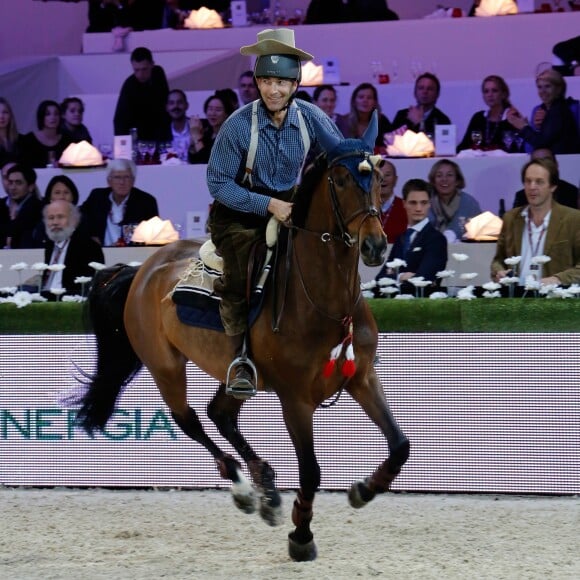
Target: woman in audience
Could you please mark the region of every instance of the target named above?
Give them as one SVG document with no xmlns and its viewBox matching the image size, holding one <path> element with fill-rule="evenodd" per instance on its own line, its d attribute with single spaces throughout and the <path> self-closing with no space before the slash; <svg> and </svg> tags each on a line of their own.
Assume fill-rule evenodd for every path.
<svg viewBox="0 0 580 580">
<path fill-rule="evenodd" d="M 512 126 L 519 131 L 525 142 L 526 150 L 531 151 L 540 148 L 548 148 L 555 154 L 570 154 L 580 152 L 580 143 L 578 121 L 575 117 L 566 98 L 566 83 L 561 74 L 551 68 L 540 73 L 536 79 L 536 84 L 541 103 L 533 109 L 530 122 L 518 110 L 512 107 L 507 111 L 507 119 Z"/>
<path fill-rule="evenodd" d="M 471 218 L 481 213 L 481 209 L 477 199 L 462 190 L 465 186 L 465 179 L 459 166 L 454 161 L 443 159 L 434 164 L 430 170 L 428 178 L 434 190 L 429 217 L 430 222 L 441 232 L 446 236 L 450 243 L 461 239 L 465 232 L 465 224 Z"/>
<path fill-rule="evenodd" d="M 233 113 L 234 109 L 230 99 L 219 91 L 217 91 L 205 101 L 204 105 L 205 121 L 193 116 L 190 120 L 190 127 L 191 143 L 188 154 L 188 161 L 192 164 L 207 164 L 216 137 L 224 121 Z"/>
<path fill-rule="evenodd" d="M 314 90 L 313 97 L 313 102 L 322 110 L 334 121 L 336 122 L 337 116 L 335 113 L 335 109 L 337 100 L 337 94 L 335 88 L 331 85 L 320 85 Z"/>
<path fill-rule="evenodd" d="M 15 119 L 11 105 L 5 98 L 0 97 L 0 168 L 8 161 L 16 161 L 18 153 L 19 138 Z"/>
<path fill-rule="evenodd" d="M 79 194 L 78 189 L 74 182 L 66 175 L 57 175 L 52 177 L 46 187 L 43 202 L 45 205 L 57 200 L 63 200 L 72 203 L 73 205 L 77 205 L 79 200 Z"/>
<path fill-rule="evenodd" d="M 500 149 L 513 151 L 512 144 L 509 140 L 504 145 L 504 132 L 509 131 L 513 132 L 513 127 L 506 121 L 506 114 L 511 105 L 509 98 L 510 94 L 509 88 L 506 82 L 501 76 L 489 75 L 483 80 L 481 88 L 484 102 L 488 108 L 475 113 L 472 117 L 462 140 L 457 147 L 457 152 L 474 147 L 472 132 L 478 132 L 481 136 L 481 142 L 478 147 L 485 150 Z"/>
<path fill-rule="evenodd" d="M 36 118 L 37 122 L 37 130 L 22 136 L 20 156 L 23 163 L 33 167 L 40 168 L 48 166 L 56 166 L 60 157 L 67 146 L 71 143 L 70 138 L 62 134 L 60 128 L 61 118 L 59 105 L 54 101 L 46 100 L 41 102 L 37 110 Z"/>
<path fill-rule="evenodd" d="M 92 144 L 92 138 L 87 128 L 83 123 L 84 105 L 83 101 L 77 97 L 71 97 L 64 99 L 60 106 L 60 112 L 62 117 L 61 126 L 61 130 L 62 134 L 68 137 L 72 143 L 77 143 L 84 140 Z"/>
<path fill-rule="evenodd" d="M 379 129 L 376 144 L 377 147 L 384 147 L 384 134 L 391 131 L 391 124 L 387 117 L 381 112 L 381 108 L 378 99 L 378 94 L 375 86 L 370 83 L 362 83 L 355 88 L 352 94 L 350 102 L 350 112 L 346 115 L 339 115 L 336 120 L 336 124 L 343 134 L 345 138 L 360 138 L 364 133 L 367 128 L 374 110 L 376 109 L 379 115 Z"/>
</svg>

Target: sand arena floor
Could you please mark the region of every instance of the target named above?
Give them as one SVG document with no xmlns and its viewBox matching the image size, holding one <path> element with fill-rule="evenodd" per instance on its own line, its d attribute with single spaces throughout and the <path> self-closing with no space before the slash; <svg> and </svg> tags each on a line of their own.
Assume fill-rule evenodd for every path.
<svg viewBox="0 0 580 580">
<path fill-rule="evenodd" d="M 361 510 L 351 509 L 345 493 L 321 493 L 316 497 L 313 529 L 318 548 L 318 560 L 306 563 L 293 563 L 287 555 L 287 534 L 291 529 L 290 512 L 294 494 L 283 493 L 285 524 L 276 528 L 268 527 L 257 514 L 247 515 L 236 510 L 227 491 L 134 491 L 2 488 L 0 492 L 0 578 L 8 580 L 49 579 L 91 580 L 204 579 L 303 580 L 393 578 L 400 580 L 449 579 L 577 580 L 580 576 L 580 499 L 576 497 L 535 497 L 398 494 L 383 495 Z"/>
</svg>

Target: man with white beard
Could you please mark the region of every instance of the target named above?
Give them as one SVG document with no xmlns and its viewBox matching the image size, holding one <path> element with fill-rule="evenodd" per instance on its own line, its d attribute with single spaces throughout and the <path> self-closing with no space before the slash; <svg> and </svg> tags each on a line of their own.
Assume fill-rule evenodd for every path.
<svg viewBox="0 0 580 580">
<path fill-rule="evenodd" d="M 81 284 L 75 283 L 76 278 L 82 276 L 92 277 L 94 270 L 89 266 L 90 262 L 104 263 L 104 254 L 99 244 L 77 228 L 80 222 L 80 211 L 78 207 L 65 200 L 55 200 L 43 208 L 43 217 L 47 239 L 45 246 L 45 262 L 50 265 L 61 264 L 65 266 L 63 270 L 55 271 L 46 270 L 44 273 L 42 289 L 49 292 L 51 288 L 64 288 L 67 294 L 81 294 L 82 290 Z"/>
</svg>

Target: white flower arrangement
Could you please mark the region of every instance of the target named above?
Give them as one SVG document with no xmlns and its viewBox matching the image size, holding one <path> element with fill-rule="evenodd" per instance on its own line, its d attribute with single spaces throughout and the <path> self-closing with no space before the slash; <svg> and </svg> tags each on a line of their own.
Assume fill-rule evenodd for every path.
<svg viewBox="0 0 580 580">
<path fill-rule="evenodd" d="M 62 298 L 62 302 L 80 303 L 86 301 L 87 299 L 88 298 L 78 295 L 64 295 Z"/>
<path fill-rule="evenodd" d="M 577 297 L 580 296 L 580 285 L 578 284 L 573 284 L 569 286 L 568 291 L 570 293 Z"/>
<path fill-rule="evenodd" d="M 61 299 L 60 298 L 66 291 L 67 290 L 61 287 L 53 287 L 49 289 L 49 292 L 57 297 L 57 301 Z"/>
<path fill-rule="evenodd" d="M 443 292 L 433 292 L 428 298 L 434 300 L 445 299 L 449 297 L 447 293 Z"/>
<path fill-rule="evenodd" d="M 486 290 L 482 295 L 483 297 L 488 299 L 499 298 L 501 297 L 501 293 L 498 291 L 492 291 Z"/>
<path fill-rule="evenodd" d="M 380 293 L 383 295 L 391 295 L 399 292 L 399 288 L 395 286 L 388 286 L 384 287 L 380 287 Z"/>
<path fill-rule="evenodd" d="M 138 261 L 132 261 L 126 264 L 131 267 L 137 267 L 137 268 L 141 266 L 142 264 L 142 262 Z"/>
<path fill-rule="evenodd" d="M 427 280 L 422 276 L 418 276 L 416 277 L 412 277 L 407 280 L 410 283 L 417 288 L 422 288 L 426 287 L 431 284 L 431 281 Z"/>
<path fill-rule="evenodd" d="M 12 287 L 4 287 L 0 288 L 0 293 L 3 294 L 14 294 L 17 292 L 18 288 L 14 286 Z"/>
<path fill-rule="evenodd" d="M 539 291 L 540 294 L 543 295 L 548 296 L 556 290 L 559 286 L 558 284 L 541 284 Z"/>
<path fill-rule="evenodd" d="M 25 262 L 19 262 L 10 266 L 10 270 L 19 272 L 28 268 L 28 264 Z"/>
<path fill-rule="evenodd" d="M 363 290 L 362 293 L 363 297 L 369 299 L 374 297 L 374 292 L 373 292 L 369 290 Z"/>
<path fill-rule="evenodd" d="M 551 257 L 546 255 L 538 255 L 531 258 L 530 263 L 534 265 L 543 265 L 551 261 Z"/>
<path fill-rule="evenodd" d="M 516 284 L 519 282 L 519 277 L 513 276 L 507 276 L 505 277 L 504 277 L 499 280 L 500 284 L 508 286 Z"/>
<path fill-rule="evenodd" d="M 457 294 L 457 298 L 461 300 L 471 300 L 476 298 L 477 297 L 473 294 L 474 286 L 472 285 L 466 287 L 459 290 Z"/>
<path fill-rule="evenodd" d="M 398 282 L 394 279 L 389 277 L 384 277 L 378 280 L 378 284 L 380 287 L 391 286 L 398 284 L 396 283 Z"/>
<path fill-rule="evenodd" d="M 461 262 L 465 261 L 469 259 L 469 257 L 467 254 L 459 253 L 452 253 L 452 256 L 456 261 Z"/>
<path fill-rule="evenodd" d="M 558 298 L 562 299 L 573 298 L 573 294 L 571 294 L 568 290 L 563 288 L 559 286 L 557 286 L 551 293 L 547 295 L 547 298 L 550 299 Z"/>
<path fill-rule="evenodd" d="M 509 266 L 517 266 L 521 261 L 522 257 L 520 256 L 511 256 L 513 257 L 506 258 L 504 261 L 505 264 Z"/>
<path fill-rule="evenodd" d="M 35 271 L 42 272 L 48 268 L 48 264 L 47 264 L 43 262 L 36 262 L 30 266 L 30 270 L 31 269 Z"/>
<path fill-rule="evenodd" d="M 104 269 L 106 267 L 105 264 L 93 261 L 88 264 L 88 266 L 97 271 Z"/>
<path fill-rule="evenodd" d="M 416 299 L 414 298 L 416 297 L 411 294 L 399 294 L 393 298 L 403 300 L 407 300 Z"/>
<path fill-rule="evenodd" d="M 406 267 L 408 263 L 404 260 L 396 258 L 396 259 L 386 263 L 386 264 L 388 268 L 397 269 L 401 267 Z"/>
<path fill-rule="evenodd" d="M 455 270 L 443 270 L 436 273 L 436 277 L 442 279 L 450 278 L 454 276 L 456 272 Z"/>
<path fill-rule="evenodd" d="M 526 291 L 538 291 L 540 288 L 541 284 L 535 277 L 530 275 L 526 277 L 524 287 Z"/>
<path fill-rule="evenodd" d="M 460 275 L 460 279 L 467 280 L 471 280 L 477 277 L 479 273 L 475 272 L 471 272 L 473 273 L 464 273 Z"/>
<path fill-rule="evenodd" d="M 491 282 L 484 283 L 482 286 L 483 289 L 490 292 L 493 292 L 500 289 L 502 285 L 496 282 L 490 281 Z"/>
<path fill-rule="evenodd" d="M 376 287 L 377 283 L 375 280 L 371 280 L 371 281 L 361 283 L 361 290 L 370 290 Z"/>
<path fill-rule="evenodd" d="M 57 272 L 62 271 L 64 270 L 66 266 L 63 264 L 54 264 L 46 266 L 46 269 L 52 272 Z"/>
<path fill-rule="evenodd" d="M 79 276 L 74 279 L 74 283 L 77 284 L 85 284 L 91 281 L 92 279 L 92 277 L 86 276 Z"/>
</svg>

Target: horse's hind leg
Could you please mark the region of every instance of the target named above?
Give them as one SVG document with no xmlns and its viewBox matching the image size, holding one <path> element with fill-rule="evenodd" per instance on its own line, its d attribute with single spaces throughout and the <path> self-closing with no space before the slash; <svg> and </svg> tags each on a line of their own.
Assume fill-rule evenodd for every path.
<svg viewBox="0 0 580 580">
<path fill-rule="evenodd" d="M 369 417 L 381 430 L 387 440 L 389 448 L 389 455 L 364 482 L 357 482 L 353 484 L 349 493 L 349 501 L 353 507 L 360 508 L 373 499 L 375 495 L 389 490 L 392 483 L 409 457 L 410 446 L 409 441 L 398 425 L 387 403 L 382 387 L 373 368 L 363 383 L 350 385 L 348 391 Z"/>
<path fill-rule="evenodd" d="M 238 422 L 239 414 L 244 401 L 226 395 L 223 382 L 208 406 L 207 415 L 213 421 L 221 435 L 231 444 L 248 466 L 253 481 L 260 494 L 260 515 L 268 524 L 273 526 L 281 524 L 282 518 L 281 497 L 275 486 L 275 473 L 269 464 L 258 456 L 241 433 Z M 243 483 L 232 485 L 232 493 L 236 506 L 243 511 L 250 513 L 247 508 L 249 503 L 253 503 L 254 497 L 248 493 L 247 486 Z"/>
<path fill-rule="evenodd" d="M 235 484 L 243 485 L 247 480 L 241 471 L 241 467 L 238 461 L 230 455 L 221 450 L 218 446 L 207 434 L 195 411 L 187 404 L 186 387 L 186 359 L 177 352 L 173 352 L 172 364 L 165 364 L 162 368 L 158 365 L 150 369 L 152 375 L 166 404 L 170 408 L 172 416 L 176 423 L 186 435 L 206 448 L 214 458 L 221 476 L 230 480 Z M 163 360 L 170 360 L 167 351 Z M 255 507 L 250 510 L 249 504 L 246 511 L 254 511 Z M 248 482 L 247 486 L 251 491 L 251 486 Z"/>
</svg>

